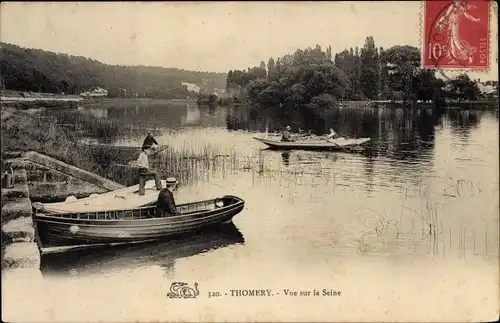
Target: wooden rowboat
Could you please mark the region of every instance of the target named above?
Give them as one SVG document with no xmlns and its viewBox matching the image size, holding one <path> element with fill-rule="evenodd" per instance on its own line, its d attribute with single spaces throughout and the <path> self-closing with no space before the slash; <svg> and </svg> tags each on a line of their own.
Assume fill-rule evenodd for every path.
<svg viewBox="0 0 500 323">
<path fill-rule="evenodd" d="M 125 244 L 159 240 L 204 229 L 204 228 L 232 221 L 232 218 L 243 210 L 245 202 L 236 196 L 227 195 L 220 198 L 178 205 L 179 215 L 168 217 L 154 217 L 156 205 L 132 209 L 126 209 L 110 211 L 65 213 L 48 214 L 35 212 L 33 216 L 37 231 L 37 241 L 43 253 L 50 252 L 55 248 L 80 248 L 84 246 L 108 245 Z"/>
<path fill-rule="evenodd" d="M 341 138 L 333 140 L 333 142 L 329 142 L 324 140 L 307 140 L 291 142 L 282 141 L 274 139 L 269 139 L 254 137 L 254 139 L 265 144 L 272 149 L 289 149 L 312 150 L 348 150 L 358 146 L 371 140 L 370 138 L 366 138 L 348 139 Z"/>
<path fill-rule="evenodd" d="M 94 194 L 87 198 L 68 200 L 64 202 L 46 203 L 35 202 L 33 206 L 45 213 L 61 213 L 84 212 L 90 212 L 109 211 L 123 209 L 132 209 L 153 204 L 157 201 L 159 192 L 156 188 L 154 180 L 150 180 L 145 182 L 145 195 L 139 195 L 139 184 L 132 186 L 108 192 L 100 194 Z M 166 180 L 160 180 L 164 189 L 166 186 Z"/>
</svg>

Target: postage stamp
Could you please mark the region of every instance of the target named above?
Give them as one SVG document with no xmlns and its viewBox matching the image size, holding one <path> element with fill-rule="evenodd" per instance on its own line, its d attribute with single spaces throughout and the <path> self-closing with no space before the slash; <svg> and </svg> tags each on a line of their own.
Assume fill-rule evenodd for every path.
<svg viewBox="0 0 500 323">
<path fill-rule="evenodd" d="M 490 38 L 489 21 L 490 2 L 486 0 L 474 1 L 448 1 L 426 1 L 424 5 L 423 26 L 422 68 L 484 70 L 489 69 Z"/>
</svg>

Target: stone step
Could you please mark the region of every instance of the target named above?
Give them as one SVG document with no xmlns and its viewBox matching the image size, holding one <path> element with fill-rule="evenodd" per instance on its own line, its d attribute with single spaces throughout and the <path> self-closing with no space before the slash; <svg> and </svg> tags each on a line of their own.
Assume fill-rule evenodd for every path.
<svg viewBox="0 0 500 323">
<path fill-rule="evenodd" d="M 26 170 L 22 169 L 20 169 L 14 172 L 14 183 L 22 184 L 26 184 L 27 182 L 27 174 Z"/>
<path fill-rule="evenodd" d="M 27 178 L 29 182 L 57 182 L 55 181 L 64 182 L 68 182 L 72 177 L 57 171 L 52 171 L 48 170 L 50 171 L 30 171 L 28 174 Z"/>
<path fill-rule="evenodd" d="M 18 242 L 34 242 L 35 236 L 35 232 L 32 217 L 22 217 L 15 219 L 11 220 L 2 226 L 2 245 L 7 244 Z"/>
<path fill-rule="evenodd" d="M 16 151 L 5 151 L 7 152 L 3 152 L 2 157 L 3 159 L 7 159 L 18 158 L 22 157 L 23 153 L 24 152 Z"/>
<path fill-rule="evenodd" d="M 27 184 L 18 185 L 20 184 L 16 185 L 15 184 L 13 188 L 2 188 L 1 193 L 2 198 L 7 198 L 5 199 L 13 200 L 21 198 L 29 198 L 29 190 Z"/>
<path fill-rule="evenodd" d="M 125 186 L 90 172 L 65 163 L 54 158 L 32 151 L 30 151 L 24 155 L 26 159 L 34 163 L 43 165 L 52 169 L 79 179 L 89 183 L 93 185 L 101 187 L 109 191 L 120 189 L 125 187 Z"/>
<path fill-rule="evenodd" d="M 30 217 L 32 212 L 32 207 L 30 199 L 26 198 L 16 200 L 12 201 L 8 201 L 2 206 L 1 213 L 1 223 L 2 225 L 8 222 L 8 221 L 22 217 Z"/>
<path fill-rule="evenodd" d="M 14 159 L 10 159 L 5 161 L 6 163 L 6 167 L 10 167 L 9 166 L 13 168 L 13 170 L 24 169 L 28 167 L 29 167 L 30 164 L 31 163 L 23 158 L 16 158 Z"/>
<path fill-rule="evenodd" d="M 30 198 L 34 200 L 64 200 L 68 196 L 86 197 L 92 194 L 99 194 L 107 192 L 105 189 L 93 186 L 83 182 L 79 183 L 65 182 L 58 182 L 46 183 L 37 182 L 29 184 Z"/>
<path fill-rule="evenodd" d="M 27 184 L 27 176 L 26 171 L 21 169 L 22 170 L 17 170 L 14 174 L 14 184 L 12 188 L 4 188 L 2 187 L 1 191 L 2 203 L 2 207 L 6 202 L 16 200 L 22 198 L 29 198 L 29 188 Z M 2 179 L 3 181 L 3 176 Z"/>
<path fill-rule="evenodd" d="M 40 255 L 38 247 L 36 243 L 30 242 L 16 242 L 6 246 L 4 254 L 2 258 L 2 268 L 40 268 Z"/>
</svg>

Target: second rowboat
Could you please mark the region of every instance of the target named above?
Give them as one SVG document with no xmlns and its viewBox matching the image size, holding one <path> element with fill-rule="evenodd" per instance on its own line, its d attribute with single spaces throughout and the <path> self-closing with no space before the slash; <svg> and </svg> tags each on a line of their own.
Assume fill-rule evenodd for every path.
<svg viewBox="0 0 500 323">
<path fill-rule="evenodd" d="M 254 137 L 254 139 L 269 146 L 272 149 L 281 149 L 314 150 L 349 150 L 354 147 L 358 147 L 363 144 L 371 140 L 370 138 L 346 139 L 342 138 L 336 139 L 332 141 L 320 140 L 307 140 L 291 142 L 269 139 Z"/>
</svg>

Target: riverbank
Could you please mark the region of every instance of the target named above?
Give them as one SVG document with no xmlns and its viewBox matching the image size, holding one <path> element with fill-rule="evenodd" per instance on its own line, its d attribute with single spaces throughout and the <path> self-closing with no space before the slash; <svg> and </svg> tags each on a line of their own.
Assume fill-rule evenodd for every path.
<svg viewBox="0 0 500 323">
<path fill-rule="evenodd" d="M 322 107 L 325 109 L 360 108 L 382 108 L 405 109 L 429 109 L 454 110 L 458 109 L 465 110 L 498 110 L 499 106 L 498 100 L 490 99 L 486 100 L 456 102 L 451 101 L 439 106 L 433 103 L 424 102 L 412 103 L 393 102 L 381 100 L 382 101 L 370 101 L 366 100 L 354 101 L 337 101 L 329 107 Z M 218 104 L 221 106 L 244 106 L 244 103 L 229 103 L 227 104 Z M 310 105 L 314 109 L 312 105 Z"/>
<path fill-rule="evenodd" d="M 110 98 L 86 99 L 75 97 L 38 96 L 34 97 L 26 97 L 2 96 L 0 99 L 0 107 L 10 107 L 24 110 L 44 108 L 73 108 L 85 106 L 96 106 L 113 104 L 120 105 L 142 104 L 151 105 L 164 103 L 181 104 L 197 104 L 196 100 L 192 99 L 159 99 L 137 98 Z"/>
<path fill-rule="evenodd" d="M 42 108 L 54 108 L 77 107 L 79 103 L 83 103 L 85 101 L 82 97 L 75 95 L 70 95 L 49 93 L 29 92 L 3 90 L 0 94 L 0 105 L 3 107 L 11 107 L 23 110 Z"/>
<path fill-rule="evenodd" d="M 91 106 L 105 104 L 152 104 L 170 103 L 179 104 L 196 104 L 196 99 L 165 99 L 143 98 L 103 98 L 96 101 L 85 101 L 80 105 L 85 106 Z"/>
</svg>

